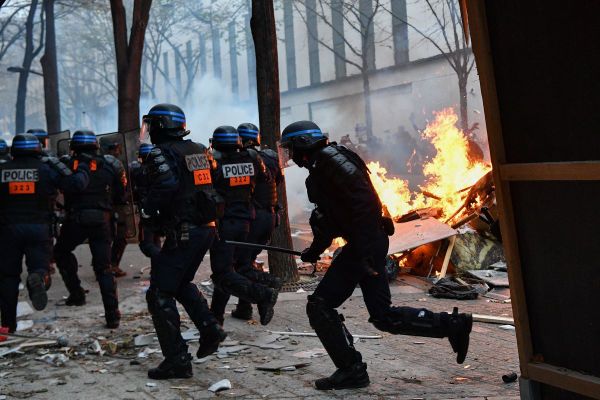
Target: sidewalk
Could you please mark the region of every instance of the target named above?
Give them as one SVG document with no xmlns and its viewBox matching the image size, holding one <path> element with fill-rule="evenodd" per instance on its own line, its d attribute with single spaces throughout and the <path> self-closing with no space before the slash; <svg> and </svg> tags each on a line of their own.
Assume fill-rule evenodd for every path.
<svg viewBox="0 0 600 400">
<path fill-rule="evenodd" d="M 152 323 L 147 311 L 143 292 L 148 282 L 148 271 L 134 279 L 149 262 L 139 252 L 136 245 L 128 246 L 122 265 L 129 275 L 118 280 L 123 318 L 122 327 L 113 332 L 104 328 L 103 311 L 87 247 L 80 247 L 77 252 L 84 287 L 90 290 L 86 307 L 74 308 L 62 305 L 66 291 L 59 274 L 54 275 L 48 309 L 25 317 L 35 320 L 35 326 L 24 334 L 39 334 L 45 337 L 68 336 L 71 348 L 68 361 L 61 368 L 36 359 L 45 352 L 59 353 L 59 349 L 29 349 L 25 355 L 8 356 L 0 360 L 0 398 L 65 399 L 196 399 L 213 398 L 284 399 L 519 399 L 518 383 L 503 384 L 501 376 L 512 371 L 518 372 L 518 359 L 514 331 L 500 329 L 498 325 L 474 323 L 470 351 L 464 364 L 458 365 L 447 340 L 391 335 L 377 331 L 369 322 L 359 289 L 339 311 L 344 314 L 348 328 L 353 334 L 382 335 L 382 339 L 362 339 L 356 345 L 367 364 L 372 384 L 366 389 L 329 392 L 316 391 L 311 385 L 314 380 L 332 373 L 335 367 L 327 356 L 309 359 L 299 358 L 294 353 L 322 348 L 316 337 L 281 336 L 270 347 L 285 346 L 280 349 L 267 349 L 251 346 L 225 357 L 194 364 L 194 378 L 185 380 L 151 381 L 146 376 L 147 369 L 157 365 L 162 358 L 159 351 L 141 359 L 138 355 L 144 349 L 160 349 L 156 341 L 145 347 L 127 348 L 134 336 L 153 333 Z M 277 306 L 275 318 L 267 328 L 226 317 L 225 327 L 230 345 L 266 338 L 271 331 L 312 332 L 305 314 L 306 293 L 283 293 Z M 437 311 L 450 311 L 455 304 L 460 311 L 499 316 L 512 316 L 510 304 L 492 303 L 483 298 L 473 301 L 456 302 L 432 298 L 416 287 L 398 283 L 392 286 L 394 304 L 428 308 Z M 291 371 L 272 372 L 257 370 L 256 366 L 275 360 L 310 362 L 308 366 Z M 214 382 L 229 378 L 233 389 L 213 394 L 207 390 Z M 108 352 L 102 356 L 85 351 L 97 339 Z M 210 273 L 206 258 L 197 277 L 197 283 L 206 280 Z M 182 330 L 194 327 L 182 312 Z M 111 356 L 109 341 L 118 344 L 118 350 Z M 191 352 L 195 354 L 196 340 L 191 343 Z M 21 301 L 26 300 L 26 292 L 21 292 Z"/>
</svg>

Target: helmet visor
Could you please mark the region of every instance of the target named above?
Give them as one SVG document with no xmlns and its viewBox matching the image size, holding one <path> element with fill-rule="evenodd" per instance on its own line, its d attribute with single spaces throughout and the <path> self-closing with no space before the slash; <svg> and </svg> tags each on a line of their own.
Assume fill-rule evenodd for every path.
<svg viewBox="0 0 600 400">
<path fill-rule="evenodd" d="M 277 149 L 280 167 L 280 168 L 284 169 L 290 166 L 290 161 L 292 161 L 293 154 L 293 150 L 292 146 L 287 145 L 287 146 L 282 145 L 280 140 L 277 143 Z"/>
<path fill-rule="evenodd" d="M 140 130 L 139 139 L 140 143 L 152 144 L 151 143 L 150 134 L 150 130 L 151 118 L 148 116 L 143 116 Z"/>
</svg>

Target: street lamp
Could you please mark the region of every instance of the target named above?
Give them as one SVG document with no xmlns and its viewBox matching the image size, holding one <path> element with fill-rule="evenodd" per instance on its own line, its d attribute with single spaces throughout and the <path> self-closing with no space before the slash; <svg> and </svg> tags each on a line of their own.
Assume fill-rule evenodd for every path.
<svg viewBox="0 0 600 400">
<path fill-rule="evenodd" d="M 24 68 L 20 67 L 8 67 L 7 70 L 9 72 L 22 73 L 27 72 Z M 30 69 L 28 72 L 36 75 L 43 76 L 43 73 L 33 70 Z"/>
</svg>

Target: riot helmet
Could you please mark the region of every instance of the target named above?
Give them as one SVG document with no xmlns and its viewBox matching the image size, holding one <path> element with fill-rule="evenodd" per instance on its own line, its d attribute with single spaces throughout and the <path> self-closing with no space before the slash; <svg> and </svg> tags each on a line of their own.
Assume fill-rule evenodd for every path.
<svg viewBox="0 0 600 400">
<path fill-rule="evenodd" d="M 36 136 L 29 133 L 25 133 L 16 135 L 13 139 L 11 149 L 11 155 L 15 157 L 33 155 L 42 155 L 42 148 L 41 144 Z"/>
<path fill-rule="evenodd" d="M 150 143 L 159 144 L 167 141 L 184 137 L 190 133 L 186 128 L 186 118 L 182 109 L 175 105 L 169 104 L 158 104 L 151 108 L 147 115 L 142 116 L 142 126 L 140 132 L 140 143 Z"/>
<path fill-rule="evenodd" d="M 154 145 L 146 143 L 142 143 L 139 148 L 138 151 L 138 157 L 142 162 L 145 161 L 148 155 L 154 147 Z"/>
<path fill-rule="evenodd" d="M 279 145 L 280 149 L 280 163 L 285 166 L 288 160 L 292 159 L 299 167 L 306 167 L 307 155 L 312 151 L 323 147 L 327 145 L 328 139 L 322 132 L 318 125 L 311 121 L 298 121 L 287 126 L 283 131 Z"/>
<path fill-rule="evenodd" d="M 225 152 L 237 150 L 242 148 L 242 140 L 238 132 L 234 127 L 230 126 L 221 126 L 216 128 L 213 134 L 211 145 L 216 150 Z"/>
<path fill-rule="evenodd" d="M 4 156 L 8 154 L 9 150 L 7 143 L 5 140 L 0 138 L 0 156 Z"/>
<path fill-rule="evenodd" d="M 99 147 L 98 142 L 96 136 L 93 131 L 82 130 L 80 131 L 76 131 L 70 141 L 70 149 L 77 153 L 82 152 L 87 152 L 91 151 L 93 152 L 97 151 Z"/>
<path fill-rule="evenodd" d="M 260 135 L 259 130 L 257 126 L 251 123 L 243 123 L 238 126 L 237 130 L 242 141 L 244 147 L 256 146 L 260 146 Z"/>
</svg>

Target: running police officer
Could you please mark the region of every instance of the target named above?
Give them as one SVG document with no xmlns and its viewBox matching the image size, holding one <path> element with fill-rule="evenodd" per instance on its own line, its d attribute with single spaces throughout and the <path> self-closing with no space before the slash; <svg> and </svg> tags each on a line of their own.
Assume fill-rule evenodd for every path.
<svg viewBox="0 0 600 400">
<path fill-rule="evenodd" d="M 371 322 L 377 329 L 395 334 L 400 334 L 441 338 L 448 337 L 453 350 L 457 355 L 457 362 L 462 364 L 467 353 L 472 322 L 471 314 L 458 314 L 456 307 L 453 313 L 434 313 L 425 309 L 391 306 L 391 296 L 384 266 L 388 250 L 388 235 L 393 234 L 393 225 L 390 219 L 382 218 L 382 206 L 377 194 L 371 183 L 367 167 L 359 156 L 347 149 L 334 143 L 330 144 L 317 125 L 310 121 L 300 121 L 287 126 L 282 133 L 281 145 L 298 166 L 308 169 L 309 173 L 306 183 L 309 200 L 317 206 L 309 219 L 314 236 L 311 246 L 303 251 L 301 257 L 304 262 L 316 262 L 335 237 L 341 236 L 348 242 L 333 262 L 313 294 L 308 296 L 307 313 L 311 325 L 337 368 L 333 375 L 316 381 L 316 388 L 321 390 L 366 387 L 369 383 L 366 364 L 362 362 L 361 354 L 354 348 L 352 336 L 343 323 L 343 316 L 336 311 L 352 293 L 356 286 L 360 285 Z"/>
<path fill-rule="evenodd" d="M 11 160 L 11 158 L 9 154 L 9 149 L 6 141 L 5 140 L 0 138 L 0 164 L 5 163 Z"/>
<path fill-rule="evenodd" d="M 223 324 L 225 308 L 231 294 L 250 303 L 257 303 L 261 324 L 266 325 L 271 321 L 278 295 L 278 290 L 250 280 L 234 270 L 239 258 L 239 249 L 224 242 L 227 240 L 246 241 L 250 228 L 250 223 L 255 217 L 255 208 L 253 202 L 254 190 L 257 182 L 269 182 L 271 178 L 262 160 L 256 153 L 252 154 L 242 148 L 242 141 L 236 129 L 230 126 L 221 126 L 214 131 L 212 141 L 218 166 L 213 175 L 214 186 L 225 201 L 224 217 L 219 220 L 219 237 L 211 249 L 211 259 L 212 279 L 215 285 L 211 306 L 211 310 L 219 321 Z"/>
<path fill-rule="evenodd" d="M 283 177 L 279 162 L 277 153 L 271 149 L 257 150 L 256 146 L 260 146 L 260 135 L 258 127 L 251 123 L 244 123 L 239 125 L 237 129 L 242 141 L 243 147 L 255 158 L 261 157 L 271 176 L 269 181 L 262 180 L 257 181 L 254 193 L 254 202 L 256 213 L 255 219 L 251 222 L 250 229 L 247 239 L 248 243 L 269 244 L 273 232 L 278 223 L 278 209 L 277 186 L 282 182 Z M 279 290 L 283 284 L 280 279 L 268 273 L 257 270 L 254 266 L 255 261 L 261 250 L 249 248 L 240 248 L 236 250 L 239 255 L 237 262 L 236 269 L 239 273 L 247 277 L 254 282 L 262 283 L 272 288 Z M 245 320 L 252 320 L 252 304 L 240 298 L 236 307 L 231 314 L 234 318 Z"/>
<path fill-rule="evenodd" d="M 80 193 L 65 193 L 66 218 L 54 248 L 54 258 L 69 294 L 65 304 L 72 307 L 85 305 L 86 297 L 77 273 L 78 263 L 73 250 L 87 239 L 92 255 L 92 264 L 99 286 L 105 311 L 106 326 L 111 329 L 118 328 L 120 321 L 116 280 L 110 270 L 110 250 L 113 236 L 112 221 L 113 204 L 124 204 L 126 177 L 121 163 L 116 163 L 114 157 L 98 155 L 98 140 L 92 131 L 76 131 L 71 139 L 70 147 L 74 154 L 67 162 L 72 171 L 77 171 L 83 162 L 88 162 L 90 170 L 90 182 L 86 190 Z"/>
<path fill-rule="evenodd" d="M 48 271 L 52 255 L 52 237 L 53 205 L 58 189 L 68 192 L 83 191 L 89 182 L 89 168 L 84 163 L 75 174 L 57 159 L 43 156 L 41 145 L 37 138 L 30 134 L 19 134 L 13 139 L 11 152 L 14 160 L 0 164 L 0 253 L 3 259 L 0 263 L 0 309 L 2 316 L 2 326 L 8 327 L 11 332 L 16 329 L 16 312 L 23 255 L 25 255 L 28 274 L 26 287 L 35 310 L 43 310 L 47 303 L 46 291 L 50 283 Z"/>
<path fill-rule="evenodd" d="M 149 139 L 155 145 L 144 158 L 137 184 L 144 188 L 140 211 L 144 234 L 139 248 L 151 259 L 151 275 L 150 286 L 146 294 L 148 306 L 165 360 L 158 367 L 147 371 L 150 379 L 188 378 L 192 376 L 191 356 L 180 332 L 180 319 L 175 300 L 181 303 L 200 333 L 200 345 L 197 355 L 201 359 L 217 350 L 219 344 L 227 336 L 210 311 L 205 299 L 192 281 L 198 268 L 216 235 L 215 221 L 220 200 L 212 186 L 211 171 L 212 164 L 205 146 L 183 138 L 190 133 L 186 128 L 185 115 L 179 107 L 169 104 L 160 104 L 155 106 L 144 116 L 140 138 L 142 143 Z M 165 235 L 165 241 L 161 249 L 155 244 L 154 237 L 156 233 Z"/>
</svg>

